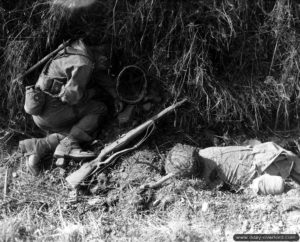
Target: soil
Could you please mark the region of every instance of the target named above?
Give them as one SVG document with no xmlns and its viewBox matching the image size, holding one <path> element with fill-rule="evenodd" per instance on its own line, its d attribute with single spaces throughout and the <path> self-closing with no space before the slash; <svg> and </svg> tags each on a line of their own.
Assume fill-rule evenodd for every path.
<svg viewBox="0 0 300 242">
<path fill-rule="evenodd" d="M 33 177 L 27 173 L 24 158 L 15 154 L 7 157 L 6 165 L 10 164 L 14 169 L 6 198 L 1 195 L 1 236 L 5 241 L 10 239 L 54 241 L 58 240 L 75 241 L 119 240 L 148 241 L 233 241 L 234 234 L 266 234 L 270 233 L 281 234 L 294 234 L 300 232 L 300 187 L 292 181 L 288 180 L 289 188 L 284 194 L 275 196 L 258 196 L 248 190 L 238 193 L 233 193 L 221 187 L 211 189 L 200 179 L 184 179 L 174 178 L 161 188 L 155 189 L 141 190 L 140 185 L 150 182 L 156 181 L 165 174 L 163 166 L 166 155 L 170 148 L 179 137 L 175 135 L 163 138 L 157 143 L 156 134 L 148 142 L 137 150 L 120 158 L 113 166 L 97 174 L 78 190 L 76 194 L 67 186 L 65 178 L 77 165 L 71 162 L 68 167 L 64 169 L 53 166 L 38 177 Z"/>
</svg>

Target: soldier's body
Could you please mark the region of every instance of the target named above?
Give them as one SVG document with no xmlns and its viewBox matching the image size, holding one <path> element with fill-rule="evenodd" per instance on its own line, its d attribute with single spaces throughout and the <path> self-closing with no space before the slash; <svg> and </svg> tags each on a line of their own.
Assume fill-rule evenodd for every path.
<svg viewBox="0 0 300 242">
<path fill-rule="evenodd" d="M 104 55 L 88 47 L 81 41 L 76 41 L 72 45 L 67 47 L 45 65 L 35 86 L 35 90 L 38 89 L 44 94 L 45 100 L 42 109 L 38 114 L 32 115 L 35 123 L 39 128 L 48 132 L 49 136 L 45 138 L 37 139 L 29 139 L 20 142 L 21 151 L 26 155 L 28 167 L 32 174 L 37 175 L 39 172 L 39 165 L 43 156 L 53 151 L 56 158 L 65 157 L 80 158 L 83 157 L 92 157 L 96 154 L 92 152 L 83 151 L 80 147 L 81 143 L 90 142 L 94 139 L 100 124 L 107 113 L 107 106 L 97 98 L 96 86 L 101 86 L 114 97 L 117 97 L 113 87 L 114 83 L 104 75 L 102 79 L 97 80 L 99 83 L 91 85 L 91 77 L 94 69 L 103 70 L 107 67 L 107 61 Z"/>
</svg>

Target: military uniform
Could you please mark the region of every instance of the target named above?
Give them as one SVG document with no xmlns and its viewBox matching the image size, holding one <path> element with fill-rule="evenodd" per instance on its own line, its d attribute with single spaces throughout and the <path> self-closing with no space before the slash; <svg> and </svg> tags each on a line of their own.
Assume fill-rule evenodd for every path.
<svg viewBox="0 0 300 242">
<path fill-rule="evenodd" d="M 63 50 L 46 64 L 41 73 L 35 87 L 45 93 L 45 101 L 41 112 L 37 115 L 33 115 L 33 120 L 38 127 L 50 133 L 59 133 L 59 139 L 48 139 L 45 144 L 46 139 L 36 139 L 26 140 L 22 142 L 22 152 L 28 156 L 35 155 L 37 159 L 32 163 L 38 163 L 44 155 L 46 151 L 50 152 L 55 150 L 54 155 L 57 157 L 63 157 L 68 156 L 73 157 L 90 157 L 96 155 L 91 152 L 83 152 L 78 145 L 83 142 L 89 142 L 93 140 L 100 123 L 107 113 L 107 108 L 104 103 L 94 98 L 96 92 L 94 88 L 89 88 L 91 77 L 96 61 L 93 53 L 86 47 L 82 41 L 77 41 L 71 45 L 67 47 Z M 107 85 L 107 79 L 105 79 L 103 85 Z M 48 147 L 48 149 L 40 148 L 41 146 Z M 50 142 L 52 145 L 45 145 Z"/>
<path fill-rule="evenodd" d="M 216 147 L 211 147 L 199 150 L 199 155 L 204 166 L 202 177 L 210 184 L 216 184 L 224 182 L 230 185 L 232 189 L 239 190 L 248 186 L 254 179 L 262 174 L 266 174 L 280 176 L 284 179 L 290 176 L 297 182 L 300 183 L 300 158 L 296 155 L 289 151 L 272 142 L 267 142 L 251 146 L 238 146 Z"/>
<path fill-rule="evenodd" d="M 40 76 L 36 84 L 36 88 L 39 88 L 46 93 L 46 98 L 45 105 L 41 114 L 33 117 L 34 122 L 42 129 L 51 132 L 58 132 L 70 135 L 79 141 L 90 141 L 93 139 L 92 135 L 98 127 L 99 119 L 103 118 L 107 111 L 106 105 L 102 102 L 96 100 L 92 100 L 92 95 L 93 89 L 87 89 L 94 67 L 92 56 L 82 42 L 77 43 L 60 52 L 54 59 L 47 63 Z M 54 84 L 61 83 L 61 85 L 56 85 L 60 90 L 55 90 Z"/>
</svg>

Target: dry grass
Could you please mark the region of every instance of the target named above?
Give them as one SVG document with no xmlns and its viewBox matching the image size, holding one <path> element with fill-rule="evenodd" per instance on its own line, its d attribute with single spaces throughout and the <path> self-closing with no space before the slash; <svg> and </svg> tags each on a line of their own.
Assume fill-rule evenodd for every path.
<svg viewBox="0 0 300 242">
<path fill-rule="evenodd" d="M 22 106 L 24 95 L 22 87 L 11 87 L 11 81 L 66 39 L 83 37 L 91 45 L 109 43 L 113 73 L 118 73 L 124 65 L 133 64 L 142 67 L 153 80 L 158 80 L 160 85 L 166 92 L 165 101 L 169 102 L 187 96 L 192 105 L 177 112 L 174 119 L 162 122 L 160 131 L 149 143 L 149 147 L 123 158 L 121 164 L 101 175 L 101 184 L 92 196 L 82 193 L 75 202 L 69 199 L 69 191 L 63 178 L 68 175 L 57 168 L 34 179 L 25 172 L 24 161 L 14 156 L 4 159 L 10 154 L 1 147 L 1 165 L 18 167 L 17 176 L 12 181 L 8 197 L 0 200 L 0 236 L 2 240 L 77 241 L 119 240 L 124 241 L 231 241 L 233 233 L 268 233 L 299 232 L 299 215 L 284 210 L 283 201 L 289 201 L 294 197 L 299 198 L 299 188 L 295 188 L 292 193 L 271 197 L 253 197 L 250 193 L 234 194 L 217 190 L 210 190 L 199 180 L 179 180 L 161 189 L 141 193 L 138 188 L 141 184 L 161 177 L 164 153 L 174 144 L 181 141 L 203 147 L 210 145 L 226 145 L 239 142 L 238 137 L 229 137 L 242 130 L 287 130 L 299 126 L 299 60 L 298 56 L 299 28 L 299 7 L 295 1 L 245 1 L 233 0 L 211 1 L 158 1 L 132 0 L 120 1 L 98 0 L 95 11 L 78 13 L 56 8 L 50 1 L 40 0 L 21 1 L 15 0 L 0 8 L 1 27 L 0 54 L 1 64 L 0 81 L 3 86 L 0 90 L 1 119 L 0 126 L 7 126 L 15 132 L 34 133 L 34 126 L 29 117 L 25 115 Z M 39 69 L 23 80 L 27 84 L 33 84 L 39 74 Z M 176 127 L 181 126 L 183 130 L 170 129 L 172 121 Z M 206 128 L 217 131 L 211 133 Z M 9 110 L 10 116 L 5 116 Z"/>
<path fill-rule="evenodd" d="M 4 53 L 4 65 L 0 68 L 5 74 L 2 78 L 6 88 L 2 90 L 2 108 L 6 108 L 8 97 L 12 106 L 10 119 L 19 130 L 32 129 L 31 123 L 26 119 L 24 123 L 22 107 L 23 93 L 19 88 L 13 89 L 11 95 L 7 96 L 10 81 L 57 46 L 63 40 L 82 37 L 90 44 L 109 43 L 110 55 L 113 66 L 113 72 L 118 73 L 124 65 L 135 64 L 145 69 L 150 77 L 160 80 L 160 85 L 167 90 L 166 101 L 188 96 L 192 104 L 193 118 L 188 114 L 180 113 L 179 123 L 192 131 L 194 127 L 200 124 L 217 128 L 222 127 L 223 132 L 227 129 L 253 129 L 258 130 L 267 128 L 276 129 L 289 129 L 298 124 L 298 94 L 299 62 L 297 55 L 299 36 L 297 29 L 299 25 L 299 6 L 293 2 L 276 0 L 259 2 L 227 0 L 221 1 L 177 1 L 171 4 L 167 1 L 104 1 L 98 1 L 93 10 L 78 12 L 56 7 L 51 1 L 33 0 L 23 4 L 13 0 L 10 11 L 1 10 L 1 16 L 4 20 L 4 39 L 1 43 Z M 28 84 L 34 83 L 39 72 L 38 70 L 23 81 Z M 19 123 L 30 125 L 18 127 Z"/>
<path fill-rule="evenodd" d="M 79 191 L 77 200 L 70 196 L 70 191 L 64 179 L 74 167 L 70 165 L 66 170 L 52 167 L 43 174 L 36 178 L 29 175 L 26 170 L 23 157 L 11 155 L 5 150 L 1 161 L 2 165 L 13 167 L 16 174 L 10 183 L 8 195 L 5 199 L 1 195 L 0 204 L 0 237 L 3 241 L 18 240 L 59 241 L 97 241 L 101 240 L 116 241 L 231 241 L 234 233 L 269 233 L 300 232 L 299 227 L 295 221 L 300 218 L 294 211 L 286 212 L 292 208 L 299 206 L 299 200 L 300 190 L 297 186 L 288 193 L 281 196 L 256 197 L 247 191 L 239 194 L 235 194 L 217 189 L 210 189 L 203 181 L 196 179 L 173 180 L 169 185 L 156 190 L 140 191 L 138 186 L 158 179 L 164 174 L 163 165 L 166 152 L 172 147 L 174 140 L 182 142 L 191 142 L 190 138 L 181 131 L 176 135 L 173 131 L 172 135 L 157 139 L 153 136 L 148 142 L 150 146 L 143 146 L 140 150 L 121 158 L 115 166 L 96 176 L 99 182 L 93 182 L 88 186 L 82 187 Z M 232 139 L 228 137 L 218 137 L 228 144 L 232 143 L 239 144 L 245 137 Z M 199 142 L 203 144 L 210 141 L 203 140 L 204 134 Z M 88 188 L 93 188 L 93 195 L 88 192 Z"/>
<path fill-rule="evenodd" d="M 233 241 L 233 234 L 238 233 L 300 233 L 299 223 L 294 223 L 300 216 L 289 209 L 299 206 L 300 187 L 294 184 L 294 188 L 287 193 L 279 196 L 254 196 L 249 190 L 243 193 L 235 194 L 217 189 L 209 190 L 202 180 L 192 179 L 173 180 L 169 185 L 159 189 L 142 192 L 137 188 L 142 184 L 161 177 L 159 171 L 154 167 L 159 167 L 163 161 L 155 150 L 144 149 L 126 157 L 110 172 L 106 173 L 106 180 L 93 196 L 80 192 L 76 201 L 70 198 L 64 179 L 68 172 L 63 173 L 61 169 L 53 169 L 38 177 L 34 178 L 27 174 L 23 162 L 16 171 L 17 177 L 13 178 L 7 198 L 1 199 L 0 224 L 0 236 L 3 241 L 25 240 L 50 241 L 97 241 L 101 240 L 118 241 Z"/>
</svg>

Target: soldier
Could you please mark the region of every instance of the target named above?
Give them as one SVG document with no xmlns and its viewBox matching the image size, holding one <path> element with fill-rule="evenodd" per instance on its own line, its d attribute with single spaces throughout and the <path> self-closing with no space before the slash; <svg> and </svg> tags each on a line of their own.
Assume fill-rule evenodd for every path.
<svg viewBox="0 0 300 242">
<path fill-rule="evenodd" d="M 40 128 L 52 134 L 45 138 L 37 139 L 28 139 L 20 142 L 19 146 L 21 151 L 26 157 L 26 162 L 30 172 L 34 175 L 39 175 L 41 159 L 48 153 L 54 151 L 54 157 L 59 158 L 69 157 L 76 159 L 91 157 L 96 156 L 92 151 L 82 151 L 80 144 L 91 142 L 95 137 L 96 132 L 107 113 L 107 107 L 103 102 L 96 98 L 97 91 L 95 85 L 103 87 L 112 97 L 117 98 L 113 82 L 106 76 L 102 72 L 102 77 L 98 84 L 92 83 L 91 76 L 94 69 L 103 71 L 108 68 L 107 59 L 99 50 L 85 45 L 83 41 L 79 40 L 68 46 L 46 64 L 41 73 L 35 86 L 27 88 L 24 108 L 27 113 L 31 114 L 36 125 Z"/>
<path fill-rule="evenodd" d="M 233 190 L 238 191 L 243 190 L 251 185 L 257 193 L 266 194 L 279 194 L 283 192 L 284 188 L 284 181 L 287 177 L 291 177 L 294 181 L 300 184 L 300 157 L 272 142 L 254 144 L 253 146 L 240 146 L 210 147 L 201 149 L 187 145 L 177 144 L 169 152 L 165 162 L 165 168 L 167 175 L 159 181 L 141 186 L 141 189 L 158 187 L 167 180 L 174 176 L 187 177 L 198 177 L 203 179 L 209 186 L 214 187 L 222 184 L 226 184 Z"/>
</svg>

